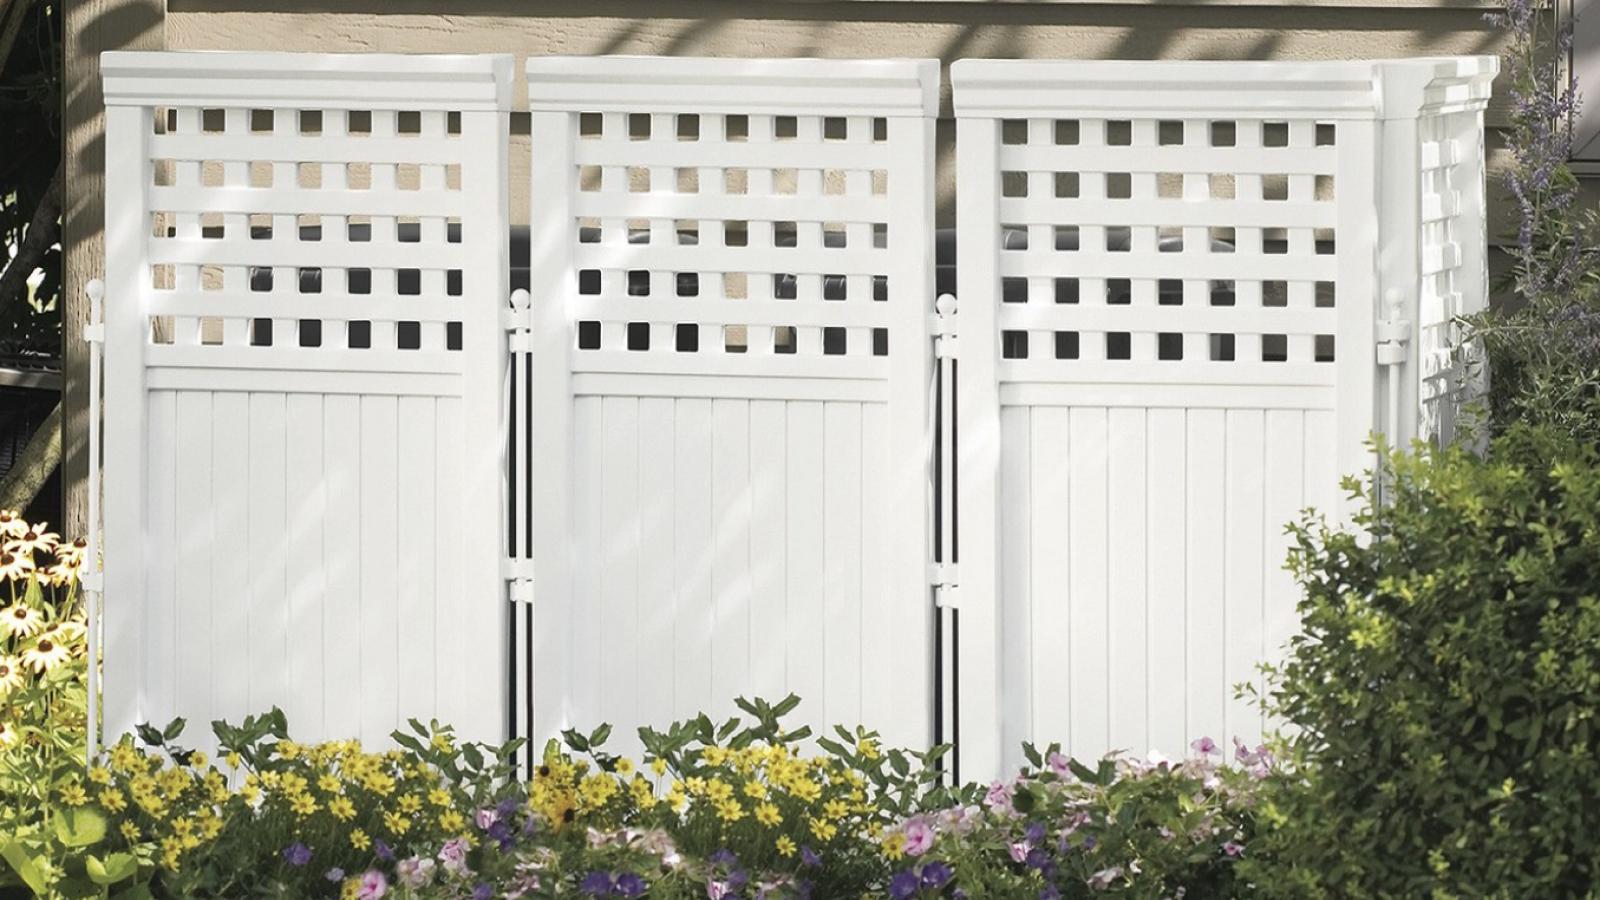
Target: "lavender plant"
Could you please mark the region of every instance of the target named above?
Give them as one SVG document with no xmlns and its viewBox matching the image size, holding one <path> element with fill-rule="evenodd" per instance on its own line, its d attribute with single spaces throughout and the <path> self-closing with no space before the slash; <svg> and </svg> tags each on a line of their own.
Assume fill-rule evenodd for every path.
<svg viewBox="0 0 1600 900">
<path fill-rule="evenodd" d="M 1486 414 L 1490 432 L 1499 433 L 1518 421 L 1552 425 L 1591 441 L 1600 440 L 1600 212 L 1585 207 L 1579 183 L 1567 162 L 1572 146 L 1570 124 L 1580 102 L 1577 85 L 1565 83 L 1559 61 L 1571 47 L 1571 23 L 1556 24 L 1535 0 L 1507 0 L 1504 10 L 1490 17 L 1508 32 L 1507 89 L 1513 106 L 1507 141 L 1513 162 L 1505 174 L 1505 187 L 1517 210 L 1518 220 L 1511 285 L 1522 302 L 1469 319 L 1463 351 L 1470 361 L 1477 355 L 1466 350 L 1481 344 L 1490 375 Z"/>
<path fill-rule="evenodd" d="M 1561 60 L 1569 56 L 1573 38 L 1572 22 L 1557 23 L 1537 0 L 1507 0 L 1503 11 L 1489 14 L 1490 21 L 1507 30 L 1509 40 L 1505 89 L 1511 101 L 1511 121 L 1506 143 L 1514 161 L 1504 175 L 1504 186 L 1517 207 L 1519 226 L 1514 248 L 1516 289 L 1523 297 L 1565 299 L 1592 290 L 1600 279 L 1600 243 L 1595 237 L 1600 224 L 1595 210 L 1583 208 L 1580 184 L 1569 165 L 1573 144 L 1572 123 L 1582 101 L 1577 84 L 1564 78 Z"/>
</svg>

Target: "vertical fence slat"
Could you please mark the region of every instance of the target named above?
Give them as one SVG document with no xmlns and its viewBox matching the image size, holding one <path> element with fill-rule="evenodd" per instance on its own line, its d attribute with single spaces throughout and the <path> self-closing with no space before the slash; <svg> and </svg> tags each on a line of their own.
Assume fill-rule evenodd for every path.
<svg viewBox="0 0 1600 900">
<path fill-rule="evenodd" d="M 676 492 L 673 509 L 674 566 L 672 577 L 678 587 L 677 630 L 672 647 L 674 692 L 673 718 L 684 719 L 710 709 L 713 702 L 712 677 L 716 627 L 712 580 L 713 530 L 713 472 L 714 448 L 713 401 L 699 398 L 676 401 L 674 460 Z"/>
<path fill-rule="evenodd" d="M 752 519 L 753 515 L 751 403 L 733 399 L 712 400 L 711 483 L 711 508 L 714 548 L 711 566 L 714 622 L 710 659 L 712 695 L 707 705 L 720 718 L 734 714 L 733 698 L 741 685 L 749 684 L 753 647 Z"/>
<path fill-rule="evenodd" d="M 1106 488 L 1109 504 L 1107 529 L 1109 626 L 1108 643 L 1110 680 L 1108 695 L 1110 707 L 1109 746 L 1123 748 L 1149 746 L 1148 723 L 1149 693 L 1155 686 L 1147 681 L 1147 554 L 1163 554 L 1167 549 L 1146 545 L 1147 439 L 1145 410 L 1120 408 L 1108 411 L 1107 474 Z"/>
</svg>

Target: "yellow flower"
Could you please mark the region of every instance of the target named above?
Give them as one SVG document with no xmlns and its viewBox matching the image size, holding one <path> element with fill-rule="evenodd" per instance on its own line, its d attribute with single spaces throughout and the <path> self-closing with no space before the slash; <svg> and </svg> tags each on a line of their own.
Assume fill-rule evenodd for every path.
<svg viewBox="0 0 1600 900">
<path fill-rule="evenodd" d="M 359 879 L 351 878 L 345 881 L 341 889 L 340 896 L 342 900 L 357 900 L 360 894 L 361 887 Z"/>
<path fill-rule="evenodd" d="M 242 759 L 239 753 L 235 752 L 229 752 L 225 758 L 227 765 L 233 769 L 238 769 L 242 763 Z"/>
<path fill-rule="evenodd" d="M 60 798 L 63 803 L 72 807 L 83 806 L 88 800 L 88 796 L 82 786 L 76 783 L 72 783 L 60 790 Z"/>
<path fill-rule="evenodd" d="M 700 755 L 702 762 L 710 766 L 721 766 L 727 761 L 728 751 L 724 748 L 713 745 L 702 748 Z"/>
<path fill-rule="evenodd" d="M 398 813 L 392 812 L 384 813 L 383 820 L 386 828 L 393 834 L 397 836 L 402 836 L 409 830 L 411 823 L 409 819 Z"/>
<path fill-rule="evenodd" d="M 438 819 L 439 828 L 446 832 L 455 832 L 459 831 L 465 827 L 465 819 L 458 811 L 450 810 L 441 814 Z"/>
<path fill-rule="evenodd" d="M 279 759 L 288 760 L 294 760 L 300 753 L 302 749 L 298 743 L 288 740 L 281 740 L 274 745 L 274 753 Z"/>
<path fill-rule="evenodd" d="M 342 784 L 336 777 L 330 774 L 323 774 L 317 779 L 317 787 L 325 793 L 332 794 L 338 794 L 342 792 Z"/>
<path fill-rule="evenodd" d="M 786 835 L 778 838 L 775 845 L 777 851 L 781 856 L 788 857 L 792 856 L 796 853 L 797 848 L 793 840 Z"/>
<path fill-rule="evenodd" d="M 663 776 L 666 772 L 668 767 L 666 761 L 660 757 L 650 761 L 650 767 L 656 776 Z"/>
<path fill-rule="evenodd" d="M 761 823 L 769 827 L 774 827 L 782 823 L 782 816 L 777 806 L 771 803 L 762 803 L 755 808 L 755 818 Z"/>
<path fill-rule="evenodd" d="M 103 786 L 109 786 L 112 782 L 112 777 L 110 771 L 101 766 L 94 766 L 89 769 L 88 776 L 89 781 L 95 784 Z"/>
<path fill-rule="evenodd" d="M 621 757 L 615 763 L 615 772 L 624 776 L 633 772 L 635 767 L 633 761 L 626 757 Z"/>
<path fill-rule="evenodd" d="M 316 812 L 319 807 L 311 795 L 303 792 L 299 792 L 290 796 L 289 800 L 291 809 L 299 816 L 306 817 Z"/>
<path fill-rule="evenodd" d="M 331 800 L 328 805 L 329 812 L 339 821 L 348 821 L 355 816 L 356 811 L 351 800 L 347 797 L 340 795 Z"/>
<path fill-rule="evenodd" d="M 849 807 L 847 803 L 838 799 L 828 800 L 823 812 L 828 819 L 837 820 L 844 818 L 849 813 Z"/>
<path fill-rule="evenodd" d="M 449 793 L 441 788 L 434 788 L 429 793 L 428 798 L 428 802 L 434 806 L 443 808 L 451 805 L 452 801 Z"/>
<path fill-rule="evenodd" d="M 863 738 L 858 741 L 857 748 L 860 755 L 867 759 L 876 759 L 879 755 L 879 749 L 877 743 L 873 739 L 867 738 Z"/>
<path fill-rule="evenodd" d="M 123 821 L 119 827 L 119 831 L 124 839 L 130 843 L 135 843 L 139 841 L 142 835 L 138 826 L 130 821 Z"/>
<path fill-rule="evenodd" d="M 885 858 L 892 861 L 901 859 L 904 855 L 904 851 L 906 840 L 903 832 L 894 832 L 884 839 L 881 846 L 882 853 Z"/>
<path fill-rule="evenodd" d="M 717 815 L 723 822 L 732 823 L 742 819 L 745 815 L 745 811 L 736 800 L 715 801 L 715 807 Z"/>
<path fill-rule="evenodd" d="M 189 765 L 191 768 L 198 769 L 204 768 L 209 760 L 209 758 L 203 751 L 193 751 L 189 758 Z"/>
<path fill-rule="evenodd" d="M 743 790 L 744 794 L 751 799 L 762 800 L 766 798 L 767 794 L 767 788 L 759 781 L 752 780 L 745 783 Z"/>
<path fill-rule="evenodd" d="M 124 794 L 119 790 L 113 787 L 109 787 L 102 790 L 98 796 L 98 802 L 106 811 L 114 814 L 119 813 L 126 808 L 127 803 Z"/>
<path fill-rule="evenodd" d="M 421 798 L 415 795 L 407 794 L 398 799 L 398 806 L 403 813 L 410 814 L 414 814 L 420 811 L 423 806 L 423 802 Z"/>
<path fill-rule="evenodd" d="M 364 830 L 360 829 L 355 829 L 350 833 L 349 840 L 353 848 L 360 850 L 367 850 L 371 845 L 371 840 Z"/>
<path fill-rule="evenodd" d="M 810 831 L 819 841 L 830 841 L 837 833 L 837 826 L 821 818 L 814 817 L 809 820 Z"/>
<path fill-rule="evenodd" d="M 433 748 L 447 756 L 451 755 L 455 752 L 455 748 L 449 735 L 444 733 L 435 733 L 432 737 L 430 741 Z"/>
</svg>

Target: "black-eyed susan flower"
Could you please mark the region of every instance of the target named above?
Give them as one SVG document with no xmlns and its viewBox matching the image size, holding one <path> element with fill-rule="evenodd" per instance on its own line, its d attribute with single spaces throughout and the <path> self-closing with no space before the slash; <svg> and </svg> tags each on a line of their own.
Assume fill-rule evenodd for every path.
<svg viewBox="0 0 1600 900">
<path fill-rule="evenodd" d="M 21 659 L 24 664 L 34 669 L 36 675 L 52 671 L 70 657 L 70 652 L 65 645 L 47 638 L 40 638 L 34 642 L 21 653 Z"/>
<path fill-rule="evenodd" d="M 4 631 L 5 635 L 13 639 L 23 639 L 31 637 L 44 628 L 45 624 L 43 617 L 37 610 L 25 603 L 18 603 L 6 609 L 0 617 L 0 630 Z M 3 566 L 4 555 L 0 555 L 0 566 Z"/>
<path fill-rule="evenodd" d="M 60 541 L 59 535 L 46 530 L 47 523 L 30 526 L 20 534 L 13 533 L 13 537 L 3 543 L 6 550 L 21 555 L 31 555 L 36 552 L 52 553 Z"/>
<path fill-rule="evenodd" d="M 23 667 L 20 661 L 16 657 L 0 655 L 0 697 L 4 697 L 22 685 L 23 673 Z"/>
</svg>

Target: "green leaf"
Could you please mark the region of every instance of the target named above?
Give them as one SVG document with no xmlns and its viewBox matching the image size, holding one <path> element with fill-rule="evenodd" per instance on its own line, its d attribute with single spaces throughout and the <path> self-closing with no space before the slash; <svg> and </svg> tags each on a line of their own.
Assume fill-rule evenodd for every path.
<svg viewBox="0 0 1600 900">
<path fill-rule="evenodd" d="M 773 715 L 780 718 L 792 712 L 800 703 L 801 699 L 797 694 L 791 693 L 772 710 Z"/>
<path fill-rule="evenodd" d="M 604 744 L 610 736 L 612 732 L 612 726 L 608 723 L 601 723 L 589 736 L 589 743 L 591 747 L 597 747 Z"/>
<path fill-rule="evenodd" d="M 36 895 L 45 896 L 47 888 L 43 875 L 34 861 L 19 842 L 13 839 L 0 846 L 0 858 L 4 858 L 26 886 L 33 890 Z"/>
<path fill-rule="evenodd" d="M 98 885 L 108 886 L 134 876 L 137 872 L 137 862 L 131 854 L 123 852 L 116 852 L 108 855 L 103 859 L 93 855 L 87 856 L 85 861 L 88 877 Z"/>
<path fill-rule="evenodd" d="M 589 749 L 589 744 L 586 737 L 574 729 L 569 728 L 561 732 L 562 735 L 568 747 L 578 752 L 587 752 Z"/>
<path fill-rule="evenodd" d="M 169 722 L 161 732 L 162 738 L 168 742 L 178 737 L 183 731 L 186 726 L 186 721 L 183 717 L 178 717 Z"/>
<path fill-rule="evenodd" d="M 104 838 L 107 830 L 107 822 L 104 816 L 98 811 L 86 808 L 56 810 L 52 820 L 53 827 L 58 840 L 67 847 L 76 849 L 94 845 Z"/>
<path fill-rule="evenodd" d="M 162 733 L 147 723 L 138 723 L 135 727 L 136 732 L 142 742 L 151 747 L 159 747 L 163 746 L 165 741 L 162 735 Z"/>
</svg>

